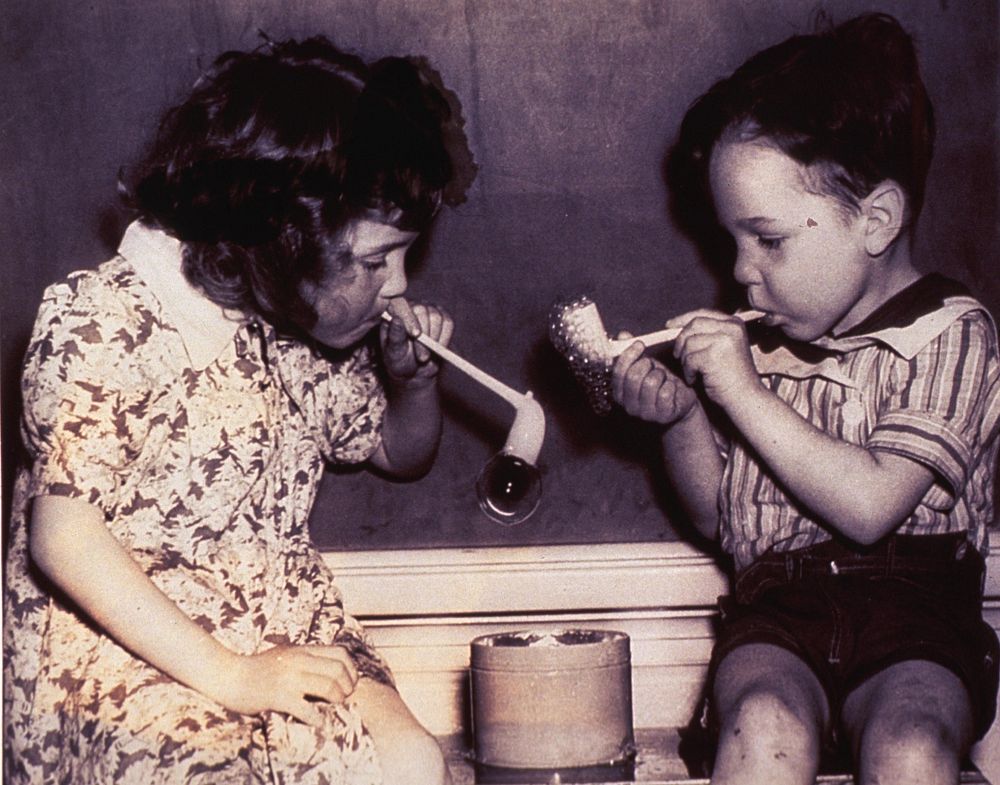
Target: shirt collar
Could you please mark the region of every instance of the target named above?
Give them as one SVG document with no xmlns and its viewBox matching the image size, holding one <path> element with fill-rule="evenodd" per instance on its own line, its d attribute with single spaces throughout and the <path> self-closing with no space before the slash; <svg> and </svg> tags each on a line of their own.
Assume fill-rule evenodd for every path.
<svg viewBox="0 0 1000 785">
<path fill-rule="evenodd" d="M 854 382 L 843 370 L 838 358 L 845 353 L 878 343 L 882 344 L 907 360 L 911 359 L 959 318 L 972 311 L 985 309 L 960 283 L 939 274 L 930 274 L 921 278 L 889 299 L 859 324 L 838 336 L 825 336 L 809 344 L 753 344 L 752 350 L 756 368 L 761 375 L 781 375 L 797 378 L 822 377 L 848 387 L 855 386 Z"/>
<path fill-rule="evenodd" d="M 245 319 L 240 313 L 226 310 L 210 300 L 187 280 L 182 271 L 183 256 L 181 242 L 160 230 L 149 228 L 136 221 L 129 225 L 119 246 L 118 253 L 129 262 L 158 300 L 168 321 L 179 333 L 194 370 L 202 370 L 212 363 L 231 343 L 236 332 Z"/>
<path fill-rule="evenodd" d="M 850 351 L 877 342 L 884 344 L 904 358 L 911 359 L 959 318 L 973 310 L 985 310 L 961 283 L 934 272 L 922 277 L 889 299 L 856 326 L 837 336 L 825 336 L 814 342 L 816 346 L 838 352 Z"/>
</svg>

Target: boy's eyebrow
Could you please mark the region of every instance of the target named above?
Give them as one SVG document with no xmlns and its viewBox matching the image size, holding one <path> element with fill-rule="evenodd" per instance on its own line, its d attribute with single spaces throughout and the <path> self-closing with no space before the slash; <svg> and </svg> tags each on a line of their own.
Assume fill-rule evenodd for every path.
<svg viewBox="0 0 1000 785">
<path fill-rule="evenodd" d="M 770 228 L 779 222 L 776 219 L 759 216 L 740 219 L 734 223 L 739 227 L 750 230 L 761 230 Z"/>
<path fill-rule="evenodd" d="M 745 231 L 759 234 L 769 230 L 773 231 L 775 227 L 782 223 L 776 218 L 766 218 L 761 215 L 756 215 L 750 218 L 741 218 L 733 222 L 733 226 L 737 228 Z"/>
</svg>

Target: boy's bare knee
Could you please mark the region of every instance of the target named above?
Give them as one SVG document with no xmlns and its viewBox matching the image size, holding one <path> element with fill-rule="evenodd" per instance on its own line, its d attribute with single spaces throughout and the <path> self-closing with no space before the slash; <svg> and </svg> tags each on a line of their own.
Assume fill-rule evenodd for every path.
<svg viewBox="0 0 1000 785">
<path fill-rule="evenodd" d="M 724 716 L 719 739 L 719 749 L 713 779 L 714 783 L 745 783 L 760 782 L 779 783 L 811 782 L 818 766 L 819 748 L 819 727 L 810 707 L 798 703 L 790 696 L 764 685 L 756 685 L 744 691 Z"/>
<path fill-rule="evenodd" d="M 816 723 L 805 706 L 778 690 L 771 689 L 761 684 L 747 690 L 740 698 L 734 709 L 732 724 L 733 732 L 748 733 L 756 740 L 771 739 L 779 743 L 793 744 L 798 748 L 816 736 Z"/>
<path fill-rule="evenodd" d="M 917 710 L 911 712 L 883 715 L 873 719 L 864 735 L 862 781 L 868 783 L 895 782 L 909 782 L 944 783 L 957 781 L 962 742 L 953 728 L 933 714 Z"/>
</svg>

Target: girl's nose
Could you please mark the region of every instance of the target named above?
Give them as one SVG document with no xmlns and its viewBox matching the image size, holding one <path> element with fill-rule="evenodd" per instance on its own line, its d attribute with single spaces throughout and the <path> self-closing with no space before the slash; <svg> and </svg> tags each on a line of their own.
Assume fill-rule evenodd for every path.
<svg viewBox="0 0 1000 785">
<path fill-rule="evenodd" d="M 405 258 L 402 253 L 395 258 L 387 259 L 388 275 L 382 288 L 381 293 L 384 298 L 389 299 L 401 296 L 406 292 L 408 285 L 404 262 Z"/>
</svg>

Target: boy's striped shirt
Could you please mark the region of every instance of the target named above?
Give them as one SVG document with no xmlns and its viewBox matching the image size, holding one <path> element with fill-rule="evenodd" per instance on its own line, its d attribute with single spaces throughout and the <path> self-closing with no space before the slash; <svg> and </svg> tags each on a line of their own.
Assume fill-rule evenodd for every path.
<svg viewBox="0 0 1000 785">
<path fill-rule="evenodd" d="M 809 422 L 835 437 L 873 451 L 889 452 L 916 460 L 934 470 L 937 480 L 897 532 L 923 535 L 967 530 L 972 544 L 985 552 L 987 527 L 993 520 L 993 490 L 1000 415 L 1000 372 L 996 329 L 988 312 L 957 283 L 937 274 L 924 277 L 885 303 L 858 326 L 839 336 L 824 338 L 810 344 L 753 345 L 754 360 L 764 383 Z M 726 465 L 720 492 L 720 535 L 723 548 L 734 556 L 736 569 L 743 569 L 764 552 L 793 550 L 830 539 L 829 529 L 791 498 L 738 438 L 724 446 Z"/>
</svg>

